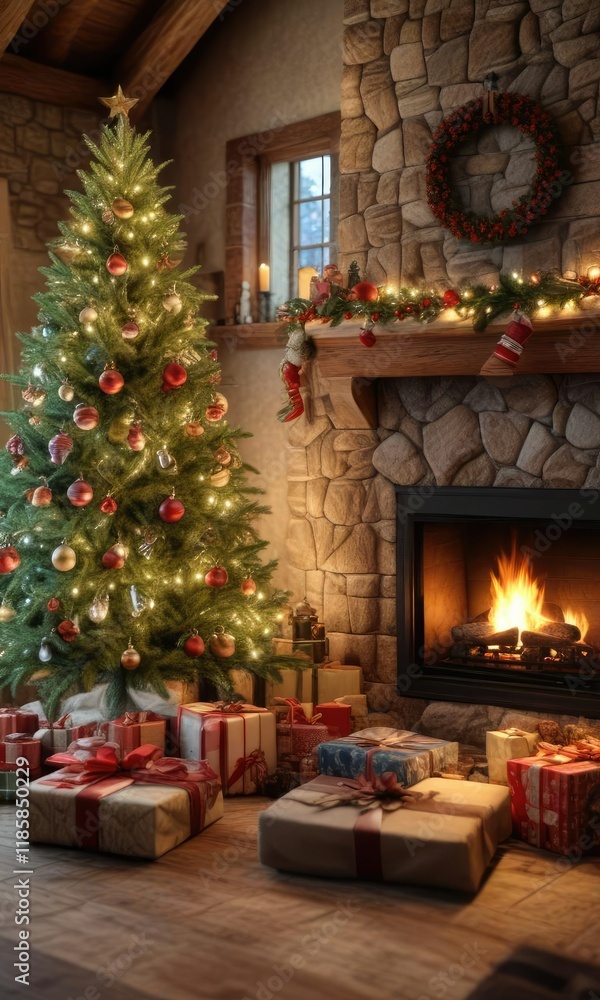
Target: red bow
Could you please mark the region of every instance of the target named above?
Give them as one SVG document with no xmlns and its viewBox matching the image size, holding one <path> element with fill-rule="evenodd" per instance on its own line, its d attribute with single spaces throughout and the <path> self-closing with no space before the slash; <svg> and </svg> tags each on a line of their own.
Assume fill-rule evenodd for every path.
<svg viewBox="0 0 600 1000">
<path fill-rule="evenodd" d="M 268 776 L 268 767 L 264 751 L 260 749 L 256 749 L 247 756 L 238 758 L 234 770 L 229 778 L 227 783 L 228 787 L 232 786 L 249 770 L 251 779 L 258 787 L 263 787 Z"/>
<path fill-rule="evenodd" d="M 291 724 L 315 725 L 321 718 L 321 713 L 314 715 L 309 719 L 306 715 L 298 698 L 289 698 L 275 697 L 275 702 L 279 704 L 286 704 L 288 707 L 288 714 L 286 719 L 286 723 Z"/>
<path fill-rule="evenodd" d="M 34 737 L 29 733 L 13 733 L 3 736 L 3 742 L 19 743 L 22 742 L 34 742 Z"/>
<path fill-rule="evenodd" d="M 564 746 L 552 744 L 541 740 L 537 746 L 537 757 L 546 758 L 556 757 L 553 763 L 568 763 L 590 761 L 600 762 L 600 739 L 593 737 L 588 737 L 582 740 L 576 740 L 572 743 Z"/>
<path fill-rule="evenodd" d="M 49 722 L 47 719 L 39 723 L 39 729 L 63 729 L 67 728 L 67 720 L 71 719 L 71 713 L 67 713 L 54 722 Z"/>
<path fill-rule="evenodd" d="M 116 745 L 104 742 L 98 737 L 82 738 L 70 746 L 67 752 L 54 754 L 47 759 L 49 763 L 63 765 L 67 771 L 77 776 L 76 783 L 89 781 L 101 777 L 107 777 L 114 774 L 149 768 L 162 756 L 163 751 L 151 744 L 146 744 L 130 752 L 120 762 L 116 752 Z M 83 748 L 80 744 L 87 744 Z"/>
</svg>

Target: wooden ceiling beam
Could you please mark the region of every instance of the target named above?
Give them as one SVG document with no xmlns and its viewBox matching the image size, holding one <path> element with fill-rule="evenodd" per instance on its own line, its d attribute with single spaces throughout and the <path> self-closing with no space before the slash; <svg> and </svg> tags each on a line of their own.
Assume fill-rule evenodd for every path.
<svg viewBox="0 0 600 1000">
<path fill-rule="evenodd" d="M 1 59 L 36 0 L 0 0 L 0 59 Z"/>
<path fill-rule="evenodd" d="M 6 53 L 0 62 L 0 92 L 6 92 L 64 106 L 64 107 L 98 111 L 100 115 L 99 97 L 110 93 L 110 83 L 37 63 L 25 58 Z"/>
<path fill-rule="evenodd" d="M 115 77 L 115 85 L 120 84 L 127 96 L 140 98 L 131 115 L 132 119 L 138 119 L 150 103 L 154 96 L 185 58 L 214 21 L 228 4 L 228 0 L 166 0 L 146 29 L 136 40 L 118 65 Z"/>
<path fill-rule="evenodd" d="M 61 67 L 68 59 L 81 27 L 90 17 L 99 0 L 72 0 L 69 4 L 61 8 L 59 16 L 55 16 L 44 28 L 36 40 L 36 45 L 34 57 L 43 63 L 47 62 L 54 66 Z"/>
</svg>

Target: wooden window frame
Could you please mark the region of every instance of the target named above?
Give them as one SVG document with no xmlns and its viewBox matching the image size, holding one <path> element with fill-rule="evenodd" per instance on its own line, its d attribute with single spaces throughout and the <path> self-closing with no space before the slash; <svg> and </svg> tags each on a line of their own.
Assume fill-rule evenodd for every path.
<svg viewBox="0 0 600 1000">
<path fill-rule="evenodd" d="M 314 156 L 339 153 L 341 114 L 336 111 L 297 123 L 281 126 L 229 141 L 226 147 L 226 170 L 227 180 L 226 203 L 225 296 L 226 324 L 233 324 L 242 281 L 249 281 L 253 316 L 258 316 L 258 265 L 268 258 L 270 164 L 277 162 L 290 162 Z"/>
</svg>

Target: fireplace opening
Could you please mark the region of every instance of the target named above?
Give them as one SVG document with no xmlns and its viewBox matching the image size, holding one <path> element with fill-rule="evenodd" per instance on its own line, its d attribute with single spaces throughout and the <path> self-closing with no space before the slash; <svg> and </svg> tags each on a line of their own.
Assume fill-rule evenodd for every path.
<svg viewBox="0 0 600 1000">
<path fill-rule="evenodd" d="M 596 490 L 476 489 L 426 487 L 423 491 L 397 489 L 398 565 L 398 687 L 401 694 L 412 696 L 600 716 L 600 495 Z"/>
</svg>

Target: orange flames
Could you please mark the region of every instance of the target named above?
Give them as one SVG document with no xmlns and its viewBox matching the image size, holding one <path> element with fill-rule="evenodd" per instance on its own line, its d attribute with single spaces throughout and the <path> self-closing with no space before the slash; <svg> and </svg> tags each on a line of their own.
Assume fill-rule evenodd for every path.
<svg viewBox="0 0 600 1000">
<path fill-rule="evenodd" d="M 489 620 L 493 625 L 495 631 L 502 631 L 517 626 L 520 634 L 524 630 L 544 632 L 544 623 L 550 620 L 543 613 L 545 584 L 534 577 L 529 560 L 518 552 L 514 543 L 510 555 L 503 553 L 499 556 L 497 573 L 491 573 L 491 604 Z M 564 609 L 564 620 L 580 629 L 583 640 L 590 624 L 584 613 L 568 607 Z"/>
</svg>

